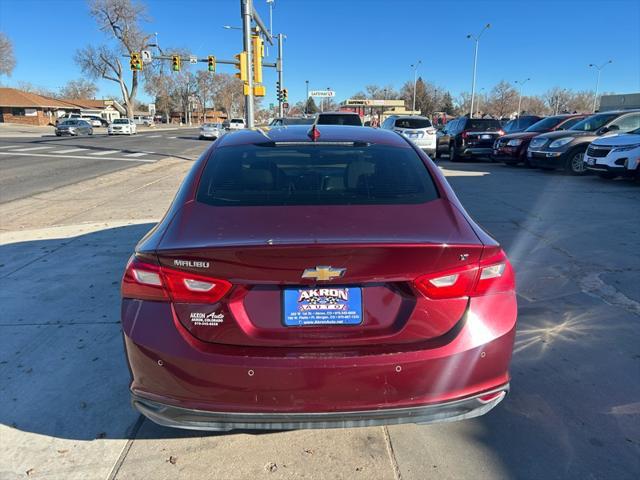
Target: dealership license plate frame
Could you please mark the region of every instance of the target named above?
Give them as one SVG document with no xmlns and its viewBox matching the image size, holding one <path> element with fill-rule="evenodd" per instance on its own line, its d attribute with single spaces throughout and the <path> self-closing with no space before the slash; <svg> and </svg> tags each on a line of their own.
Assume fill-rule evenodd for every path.
<svg viewBox="0 0 640 480">
<path fill-rule="evenodd" d="M 288 287 L 282 289 L 281 300 L 281 323 L 286 327 L 348 327 L 362 325 L 364 318 L 362 287 L 346 286 L 306 286 L 304 287 Z M 299 302 L 299 298 L 302 291 L 321 290 L 346 290 L 348 301 L 339 300 L 337 304 L 345 304 L 347 313 L 343 313 L 344 318 L 340 318 L 339 310 L 309 310 L 305 312 L 298 311 L 299 314 L 304 313 L 304 315 L 293 315 L 294 311 L 293 306 L 298 306 Z M 302 305 L 308 305 L 308 302 L 302 302 Z"/>
</svg>

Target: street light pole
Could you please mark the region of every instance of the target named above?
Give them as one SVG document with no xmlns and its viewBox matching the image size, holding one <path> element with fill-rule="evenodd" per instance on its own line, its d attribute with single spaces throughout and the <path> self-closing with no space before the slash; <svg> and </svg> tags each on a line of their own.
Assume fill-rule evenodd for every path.
<svg viewBox="0 0 640 480">
<path fill-rule="evenodd" d="M 246 58 L 248 70 L 246 87 L 248 87 L 248 91 L 245 96 L 245 115 L 247 128 L 254 128 L 254 113 L 253 90 L 253 76 L 251 73 L 252 60 L 251 41 L 251 21 L 253 8 L 252 5 L 252 0 L 241 0 L 241 9 L 243 36 L 243 50 L 247 53 Z"/>
<path fill-rule="evenodd" d="M 278 36 L 278 57 L 276 61 L 276 68 L 278 75 L 278 81 L 281 89 L 285 88 L 284 87 L 283 80 L 283 41 L 284 35 L 280 33 Z M 279 117 L 282 118 L 284 117 L 284 111 L 282 99 L 281 95 L 278 101 L 279 107 L 278 106 L 279 113 Z"/>
<path fill-rule="evenodd" d="M 491 26 L 488 22 L 480 32 L 477 36 L 471 34 L 467 35 L 467 39 L 474 39 L 475 41 L 473 71 L 472 88 L 471 97 L 470 114 L 470 118 L 473 118 L 474 103 L 475 97 L 476 78 L 477 68 L 477 62 L 479 42 L 480 39 L 485 30 L 487 30 Z"/>
<path fill-rule="evenodd" d="M 608 61 L 599 66 L 594 64 L 589 64 L 589 68 L 590 67 L 596 68 L 598 72 L 597 74 L 597 78 L 594 98 L 593 107 L 593 113 L 597 112 L 596 111 L 597 105 L 597 101 L 599 89 L 600 78 L 601 72 L 607 65 L 612 63 L 612 60 L 608 60 Z"/>
<path fill-rule="evenodd" d="M 531 78 L 526 78 L 525 80 L 521 81 L 516 80 L 515 83 L 519 85 L 519 98 L 517 116 L 519 118 L 521 114 L 521 110 L 522 92 L 522 88 L 524 84 L 528 82 Z"/>
<path fill-rule="evenodd" d="M 422 60 L 418 60 L 416 63 L 411 65 L 411 66 L 414 70 L 414 82 L 413 95 L 412 114 L 415 112 L 416 98 L 417 74 L 417 69 L 419 64 L 420 65 Z"/>
<path fill-rule="evenodd" d="M 309 80 L 305 80 L 306 87 L 306 91 L 305 110 L 305 114 L 308 114 L 308 109 L 309 91 Z"/>
</svg>

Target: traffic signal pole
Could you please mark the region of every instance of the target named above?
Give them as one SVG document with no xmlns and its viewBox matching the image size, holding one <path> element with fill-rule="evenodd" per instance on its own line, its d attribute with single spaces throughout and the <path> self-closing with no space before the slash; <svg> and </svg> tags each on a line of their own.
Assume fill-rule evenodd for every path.
<svg viewBox="0 0 640 480">
<path fill-rule="evenodd" d="M 278 57 L 276 61 L 276 68 L 278 75 L 278 81 L 281 89 L 284 86 L 283 81 L 283 34 L 279 33 L 278 36 Z M 280 118 L 284 117 L 283 105 L 282 96 L 279 95 L 278 102 L 278 110 Z"/>
<path fill-rule="evenodd" d="M 250 69 L 253 64 L 252 54 L 259 54 L 259 52 L 252 52 L 251 37 L 251 22 L 253 9 L 252 4 L 252 0 L 241 0 L 241 8 L 243 39 L 243 49 L 247 54 L 247 65 Z M 255 124 L 254 116 L 253 85 L 253 76 L 248 73 L 247 80 L 248 92 L 245 92 L 245 116 L 246 126 L 249 128 L 253 128 Z"/>
</svg>

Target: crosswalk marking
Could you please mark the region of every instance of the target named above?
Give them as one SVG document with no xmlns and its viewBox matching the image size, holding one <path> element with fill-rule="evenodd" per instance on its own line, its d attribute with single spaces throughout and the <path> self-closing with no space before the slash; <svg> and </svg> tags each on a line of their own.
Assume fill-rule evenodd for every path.
<svg viewBox="0 0 640 480">
<path fill-rule="evenodd" d="M 61 150 L 54 152 L 56 153 L 63 154 L 76 152 L 88 150 L 85 148 L 74 148 L 72 149 Z"/>
<path fill-rule="evenodd" d="M 146 155 L 150 153 L 151 152 L 138 152 L 134 153 L 126 154 L 123 156 L 128 157 L 138 157 Z"/>
<path fill-rule="evenodd" d="M 159 138 L 162 136 L 160 135 L 151 135 L 147 136 L 147 138 Z"/>
<path fill-rule="evenodd" d="M 83 156 L 77 155 L 69 155 L 63 158 L 69 159 L 70 158 L 84 160 L 101 160 L 114 161 L 135 162 L 154 163 L 158 160 L 149 159 L 137 158 L 128 158 L 106 157 L 102 156 L 98 158 L 94 157 Z M 43 157 L 52 158 L 61 157 L 58 155 L 53 155 L 50 153 L 28 153 L 10 152 L 2 151 L 0 155 L 18 156 L 33 157 Z"/>
<path fill-rule="evenodd" d="M 0 146 L 0 149 L 6 149 L 20 147 L 20 145 L 3 145 L 5 146 Z"/>
<path fill-rule="evenodd" d="M 166 137 L 169 139 L 175 139 L 178 137 L 172 136 L 170 137 Z"/>
<path fill-rule="evenodd" d="M 90 155 L 97 156 L 109 155 L 111 154 L 118 153 L 121 151 L 119 150 L 105 150 L 107 151 L 102 151 L 98 152 L 90 153 Z"/>
<path fill-rule="evenodd" d="M 49 149 L 53 147 L 51 146 L 41 146 L 37 147 L 32 147 L 16 149 L 15 151 L 18 152 L 22 152 L 31 151 Z"/>
</svg>

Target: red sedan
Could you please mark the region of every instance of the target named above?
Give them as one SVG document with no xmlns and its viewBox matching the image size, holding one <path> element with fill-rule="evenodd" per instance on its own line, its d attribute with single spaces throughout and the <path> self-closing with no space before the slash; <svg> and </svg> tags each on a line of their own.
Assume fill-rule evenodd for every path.
<svg viewBox="0 0 640 480">
<path fill-rule="evenodd" d="M 122 284 L 122 325 L 132 380 L 130 385 L 134 407 L 160 425 L 205 430 L 321 428 L 450 421 L 482 415 L 499 403 L 507 393 L 517 313 L 514 272 L 499 244 L 470 219 L 439 170 L 423 152 L 403 136 L 390 131 L 347 126 L 297 126 L 267 131 L 247 130 L 223 136 L 194 164 L 164 219 L 141 240 L 127 265 Z"/>
</svg>

